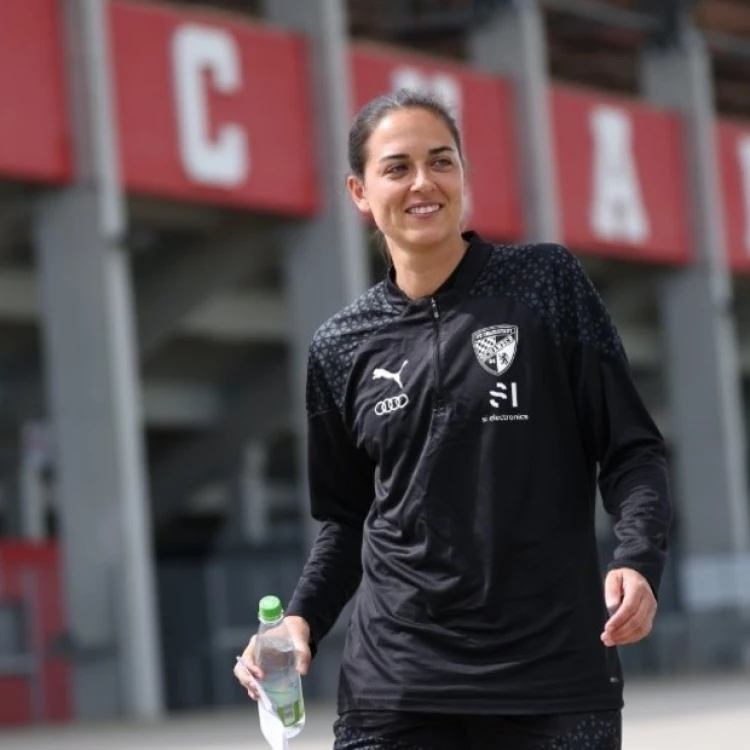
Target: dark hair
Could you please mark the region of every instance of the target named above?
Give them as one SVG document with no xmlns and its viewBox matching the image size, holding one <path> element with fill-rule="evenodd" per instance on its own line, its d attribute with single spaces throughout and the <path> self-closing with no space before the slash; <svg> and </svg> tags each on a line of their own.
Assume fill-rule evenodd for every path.
<svg viewBox="0 0 750 750">
<path fill-rule="evenodd" d="M 384 117 L 394 111 L 415 108 L 427 110 L 443 121 L 455 141 L 460 159 L 464 162 L 461 134 L 455 119 L 446 104 L 435 95 L 424 91 L 409 89 L 400 89 L 394 92 L 381 95 L 371 100 L 358 112 L 350 129 L 348 141 L 348 152 L 349 164 L 352 174 L 360 179 L 363 179 L 367 157 L 367 143 L 373 131 Z"/>
</svg>

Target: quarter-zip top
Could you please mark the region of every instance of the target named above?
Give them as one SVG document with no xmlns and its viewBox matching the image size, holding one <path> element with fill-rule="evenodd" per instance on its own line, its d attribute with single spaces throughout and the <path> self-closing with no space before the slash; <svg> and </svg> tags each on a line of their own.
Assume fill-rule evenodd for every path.
<svg viewBox="0 0 750 750">
<path fill-rule="evenodd" d="M 286 612 L 306 617 L 315 649 L 352 596 L 356 596 L 342 662 L 339 708 L 492 713 L 556 713 L 619 708 L 622 704 L 622 676 L 616 650 L 605 648 L 599 637 L 607 617 L 594 526 L 597 479 L 619 543 L 609 567 L 628 567 L 641 572 L 658 593 L 671 511 L 663 440 L 637 393 L 618 334 L 598 295 L 573 255 L 558 245 L 502 246 L 489 244 L 467 232 L 468 249 L 449 282 L 428 299 L 408 301 L 389 277 L 321 326 L 310 346 L 307 390 L 309 483 L 312 516 L 321 522 L 320 533 Z"/>
</svg>

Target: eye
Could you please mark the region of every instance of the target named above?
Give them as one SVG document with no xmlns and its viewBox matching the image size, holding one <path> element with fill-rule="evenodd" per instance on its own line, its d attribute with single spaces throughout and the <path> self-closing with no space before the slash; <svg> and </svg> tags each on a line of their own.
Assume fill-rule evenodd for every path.
<svg viewBox="0 0 750 750">
<path fill-rule="evenodd" d="M 440 157 L 434 161 L 434 166 L 442 168 L 445 167 L 450 167 L 453 163 L 451 159 L 447 157 Z"/>
<path fill-rule="evenodd" d="M 406 171 L 407 167 L 405 164 L 401 163 L 402 164 L 395 164 L 386 169 L 385 174 L 388 175 L 397 175 L 401 174 Z"/>
</svg>

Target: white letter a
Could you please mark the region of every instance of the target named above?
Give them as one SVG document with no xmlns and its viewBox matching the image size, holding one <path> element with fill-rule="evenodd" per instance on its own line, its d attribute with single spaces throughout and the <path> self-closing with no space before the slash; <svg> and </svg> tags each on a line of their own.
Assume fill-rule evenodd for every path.
<svg viewBox="0 0 750 750">
<path fill-rule="evenodd" d="M 632 133 L 631 122 L 626 112 L 614 107 L 596 107 L 591 114 L 591 124 L 593 139 L 593 200 L 590 217 L 592 229 L 595 235 L 605 240 L 623 240 L 631 242 L 643 242 L 649 236 L 649 222 L 643 203 L 632 146 Z"/>
</svg>

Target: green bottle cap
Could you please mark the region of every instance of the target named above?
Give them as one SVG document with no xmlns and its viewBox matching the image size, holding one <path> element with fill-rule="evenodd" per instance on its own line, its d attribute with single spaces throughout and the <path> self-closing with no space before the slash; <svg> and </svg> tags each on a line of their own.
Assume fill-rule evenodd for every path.
<svg viewBox="0 0 750 750">
<path fill-rule="evenodd" d="M 264 596 L 259 603 L 259 610 L 258 614 L 261 621 L 271 622 L 280 619 L 283 615 L 283 609 L 279 598 L 275 596 Z"/>
</svg>

